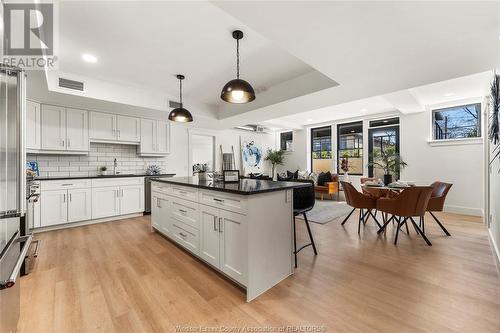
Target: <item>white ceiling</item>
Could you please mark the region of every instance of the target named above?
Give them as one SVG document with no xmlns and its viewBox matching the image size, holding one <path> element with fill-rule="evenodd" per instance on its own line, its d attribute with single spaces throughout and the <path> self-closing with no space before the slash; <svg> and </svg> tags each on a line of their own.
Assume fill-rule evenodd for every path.
<svg viewBox="0 0 500 333">
<path fill-rule="evenodd" d="M 185 73 L 185 99 L 198 107 L 191 110 L 197 120 L 197 111 L 205 106 L 214 112 L 202 114 L 212 116 L 222 128 L 283 118 L 296 124 L 304 120 L 297 114 L 314 110 L 320 115 L 325 108 L 334 117 L 343 117 L 359 108 L 359 104 L 369 104 L 368 113 L 393 107 L 395 98 L 389 103 L 378 96 L 406 90 L 406 96 L 395 96 L 402 101 L 422 98 L 408 89 L 486 71 L 500 66 L 500 2 L 464 1 L 365 1 L 346 2 L 334 1 L 176 1 L 63 1 L 60 5 L 60 67 L 62 71 L 112 83 L 164 94 L 165 107 L 158 108 L 167 112 L 167 99 L 177 96 L 178 85 L 174 74 Z M 245 106 L 236 106 L 221 102 L 219 95 L 223 84 L 233 78 L 235 70 L 235 43 L 229 33 L 238 27 L 246 33 L 241 45 L 241 77 L 251 82 L 258 92 L 256 101 Z M 97 64 L 85 64 L 80 57 L 84 52 L 94 54 L 99 60 Z M 140 106 L 147 98 L 126 101 Z"/>
<path fill-rule="evenodd" d="M 178 96 L 178 82 L 174 75 L 180 73 L 185 75 L 184 87 L 185 99 L 214 106 L 224 103 L 220 98 L 220 92 L 225 83 L 236 77 L 236 44 L 231 35 L 232 29 L 241 28 L 246 36 L 240 43 L 241 77 L 251 82 L 256 90 L 260 91 L 314 70 L 310 66 L 284 51 L 262 36 L 254 32 L 218 8 L 207 2 L 201 1 L 190 2 L 162 1 L 144 2 L 140 1 L 100 2 L 78 1 L 67 1 L 60 4 L 60 70 L 101 80 L 110 81 L 166 93 L 170 96 Z M 89 53 L 99 58 L 96 64 L 84 63 L 81 58 L 81 53 Z"/>
<path fill-rule="evenodd" d="M 330 122 L 344 119 L 361 117 L 392 112 L 401 112 L 406 113 L 406 110 L 401 110 L 398 104 L 393 102 L 394 100 L 387 95 L 381 95 L 379 96 L 357 100 L 311 111 L 296 114 L 284 117 L 269 120 L 263 123 L 274 127 L 285 128 L 299 128 L 303 126 L 308 126 L 319 123 Z M 415 110 L 412 112 L 425 111 L 430 106 L 449 102 L 465 100 L 485 96 L 492 76 L 492 72 L 484 72 L 409 89 L 404 91 L 396 92 L 398 94 L 405 92 L 414 97 L 412 106 L 405 105 L 406 109 L 410 109 Z"/>
</svg>

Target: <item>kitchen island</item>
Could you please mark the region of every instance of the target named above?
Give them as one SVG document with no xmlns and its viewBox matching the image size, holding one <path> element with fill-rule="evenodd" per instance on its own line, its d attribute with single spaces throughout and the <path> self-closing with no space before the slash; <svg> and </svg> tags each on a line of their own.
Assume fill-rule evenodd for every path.
<svg viewBox="0 0 500 333">
<path fill-rule="evenodd" d="M 298 182 L 279 182 L 249 179 L 243 179 L 236 183 L 227 183 L 208 181 L 200 181 L 193 176 L 183 178 L 158 178 L 153 180 L 151 189 L 152 205 L 151 228 L 161 233 L 178 244 L 209 265 L 246 289 L 247 302 L 254 299 L 293 273 L 293 235 L 292 231 L 293 215 L 293 188 L 311 185 Z"/>
</svg>

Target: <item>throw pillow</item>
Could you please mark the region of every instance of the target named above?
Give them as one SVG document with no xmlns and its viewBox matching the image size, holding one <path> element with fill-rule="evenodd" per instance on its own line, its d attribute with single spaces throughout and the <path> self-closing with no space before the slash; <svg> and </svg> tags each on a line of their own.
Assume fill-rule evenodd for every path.
<svg viewBox="0 0 500 333">
<path fill-rule="evenodd" d="M 323 172 L 322 171 L 318 177 L 318 179 L 317 184 L 320 186 L 325 186 L 326 181 L 327 182 L 330 182 L 332 178 L 331 174 L 329 171 L 325 173 Z"/>
</svg>

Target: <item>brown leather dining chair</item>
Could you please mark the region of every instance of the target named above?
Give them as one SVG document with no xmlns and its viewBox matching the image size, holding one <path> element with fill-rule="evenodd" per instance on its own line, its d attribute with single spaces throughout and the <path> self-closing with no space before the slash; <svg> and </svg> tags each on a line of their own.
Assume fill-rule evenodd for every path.
<svg viewBox="0 0 500 333">
<path fill-rule="evenodd" d="M 379 228 L 383 228 L 382 227 L 371 210 L 376 210 L 376 205 L 377 199 L 369 195 L 358 192 L 354 186 L 350 183 L 341 181 L 341 183 L 344 190 L 346 201 L 349 206 L 353 207 L 353 209 L 340 225 L 344 225 L 348 219 L 354 211 L 354 210 L 359 209 L 358 228 L 358 233 L 360 233 L 360 229 L 361 223 L 366 224 L 367 219 L 371 216 L 377 224 Z M 366 209 L 366 212 L 362 211 Z"/>
<path fill-rule="evenodd" d="M 447 195 L 453 184 L 436 181 L 430 185 L 433 189 L 429 202 L 427 206 L 427 210 L 436 222 L 447 236 L 452 236 L 443 225 L 433 213 L 434 212 L 439 212 L 443 211 L 445 201 Z M 425 226 L 426 225 L 422 224 L 422 229 L 425 233 Z"/>
<path fill-rule="evenodd" d="M 407 233 L 409 233 L 407 221 L 410 220 L 418 234 L 420 234 L 427 244 L 431 247 L 431 243 L 412 217 L 419 216 L 423 226 L 424 221 L 424 217 L 433 188 L 429 186 L 414 186 L 403 190 L 396 198 L 378 198 L 376 207 L 381 212 L 390 214 L 393 216 L 388 220 L 384 221 L 384 224 L 377 233 L 382 233 L 390 222 L 395 219 L 397 223 L 394 243 L 396 246 L 400 229 L 404 224 L 406 227 Z"/>
</svg>

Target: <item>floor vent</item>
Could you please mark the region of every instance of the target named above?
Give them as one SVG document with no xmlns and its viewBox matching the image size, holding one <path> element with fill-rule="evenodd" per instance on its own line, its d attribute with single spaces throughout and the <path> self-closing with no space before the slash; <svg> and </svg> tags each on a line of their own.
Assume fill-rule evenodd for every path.
<svg viewBox="0 0 500 333">
<path fill-rule="evenodd" d="M 59 87 L 60 87 L 68 89 L 80 91 L 84 91 L 84 83 L 82 82 L 72 80 L 59 77 Z"/>
</svg>

